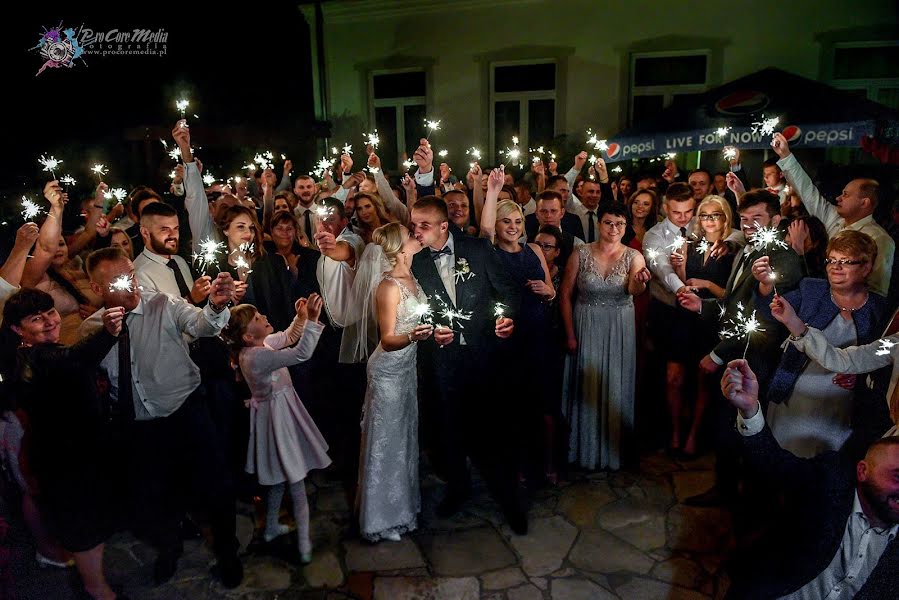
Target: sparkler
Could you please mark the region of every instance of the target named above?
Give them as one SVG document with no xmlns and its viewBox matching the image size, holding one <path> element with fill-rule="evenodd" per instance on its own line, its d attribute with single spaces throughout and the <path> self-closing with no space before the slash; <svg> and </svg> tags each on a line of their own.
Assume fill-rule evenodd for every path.
<svg viewBox="0 0 899 600">
<path fill-rule="evenodd" d="M 607 140 L 603 139 L 599 139 L 592 129 L 589 128 L 585 131 L 588 137 L 587 142 L 587 147 L 592 146 L 594 150 L 599 150 L 604 152 L 608 150 Z"/>
<path fill-rule="evenodd" d="M 231 254 L 235 254 L 234 265 L 238 272 L 238 277 L 241 281 L 245 281 L 247 276 L 252 272 L 251 266 L 246 257 L 248 255 L 253 253 L 255 248 L 254 244 L 250 242 L 246 242 L 239 245 Z"/>
<path fill-rule="evenodd" d="M 365 135 L 365 145 L 370 146 L 374 149 L 378 148 L 380 142 L 377 130 L 376 128 L 374 131 Z"/>
<path fill-rule="evenodd" d="M 746 337 L 746 344 L 743 355 L 745 361 L 751 339 L 753 333 L 767 331 L 760 327 L 760 323 L 756 317 L 756 311 L 752 311 L 751 315 L 747 316 L 744 312 L 744 308 L 742 303 L 738 302 L 736 306 L 738 312 L 735 318 L 729 319 L 727 323 L 733 329 L 724 329 L 718 334 L 722 339 Z"/>
<path fill-rule="evenodd" d="M 68 187 L 76 185 L 76 180 L 70 174 L 66 174 L 61 177 L 59 181 L 64 185 Z"/>
<path fill-rule="evenodd" d="M 645 256 L 649 259 L 651 264 L 654 266 L 658 266 L 657 260 L 660 256 L 660 252 L 655 248 L 651 247 L 647 247 L 644 251 Z"/>
<path fill-rule="evenodd" d="M 205 273 L 210 267 L 217 268 L 219 260 L 219 256 L 226 248 L 224 243 L 207 238 L 199 243 L 200 253 L 194 253 L 192 257 L 199 271 Z"/>
<path fill-rule="evenodd" d="M 433 324 L 433 312 L 429 304 L 425 302 L 426 303 L 419 303 L 415 308 L 413 312 L 418 318 L 420 324 Z"/>
<path fill-rule="evenodd" d="M 471 156 L 475 161 L 477 161 L 481 159 L 481 150 L 475 147 L 470 147 L 466 152 L 466 154 Z"/>
<path fill-rule="evenodd" d="M 174 180 L 175 179 L 177 175 L 177 171 L 176 170 L 172 170 L 169 175 L 170 179 Z"/>
<path fill-rule="evenodd" d="M 179 148 L 175 147 L 167 153 L 170 158 L 176 161 L 178 161 L 181 157 L 181 152 Z"/>
<path fill-rule="evenodd" d="M 502 303 L 496 302 L 494 306 L 494 315 L 495 319 L 502 319 L 505 315 L 505 311 L 508 307 Z"/>
<path fill-rule="evenodd" d="M 686 244 L 690 244 L 692 241 L 679 234 L 675 236 L 671 244 L 668 245 L 668 248 L 674 251 L 679 251 L 680 248 Z"/>
<path fill-rule="evenodd" d="M 416 164 L 413 160 L 409 159 L 405 159 L 402 164 L 403 168 L 407 171 L 411 169 Z"/>
<path fill-rule="evenodd" d="M 53 179 L 56 179 L 55 171 L 58 167 L 63 161 L 57 159 L 51 155 L 50 157 L 47 157 L 42 154 L 39 159 L 39 163 L 43 166 L 43 171 L 50 172 Z"/>
<path fill-rule="evenodd" d="M 109 172 L 106 166 L 98 163 L 92 166 L 90 170 L 97 175 L 102 182 L 102 176 Z"/>
<path fill-rule="evenodd" d="M 888 338 L 884 338 L 879 340 L 880 348 L 874 353 L 879 356 L 891 354 L 891 348 L 895 346 L 897 343 Z"/>
<path fill-rule="evenodd" d="M 665 158 L 668 160 L 675 160 L 675 159 L 677 155 L 675 152 L 665 153 Z"/>
<path fill-rule="evenodd" d="M 345 144 L 342 149 L 342 154 L 351 155 L 353 154 L 352 149 L 352 145 L 348 144 Z"/>
<path fill-rule="evenodd" d="M 439 151 L 438 154 L 441 158 L 446 158 L 447 154 L 448 156 L 448 151 L 445 149 L 443 149 Z"/>
<path fill-rule="evenodd" d="M 439 296 L 435 296 L 436 300 L 440 306 L 439 316 L 447 321 L 447 327 L 452 330 L 455 324 L 460 329 L 464 329 L 464 326 L 458 321 L 466 320 L 470 320 L 473 314 L 471 311 L 464 311 L 455 309 L 448 304 Z"/>
<path fill-rule="evenodd" d="M 189 105 L 189 100 L 182 98 L 175 101 L 176 108 L 179 112 L 182 119 L 186 118 L 185 117 L 186 111 Z M 183 122 L 181 126 L 184 126 Z"/>
<path fill-rule="evenodd" d="M 23 217 L 26 221 L 30 221 L 37 217 L 42 211 L 40 206 L 32 200 L 23 195 L 21 205 L 23 209 L 21 213 Z"/>
<path fill-rule="evenodd" d="M 515 147 L 507 147 L 507 149 L 500 154 L 505 154 L 506 159 L 505 162 L 508 163 L 510 162 L 514 164 L 519 160 L 521 153 L 519 148 Z"/>
<path fill-rule="evenodd" d="M 723 158 L 727 161 L 735 160 L 737 151 L 735 147 L 729 146 L 725 146 L 723 150 Z"/>
<path fill-rule="evenodd" d="M 104 199 L 108 200 L 113 198 L 120 204 L 125 197 L 127 197 L 127 191 L 122 188 L 112 188 L 104 193 Z"/>
<path fill-rule="evenodd" d="M 134 293 L 134 281 L 132 275 L 122 274 L 115 278 L 109 285 L 109 292 L 121 292 Z"/>
<path fill-rule="evenodd" d="M 704 238 L 697 243 L 696 247 L 696 251 L 703 255 L 705 255 L 712 247 L 714 245 Z"/>
<path fill-rule="evenodd" d="M 731 128 L 732 127 L 720 127 L 716 129 L 716 135 L 720 137 L 724 137 L 725 136 L 730 132 Z"/>
<path fill-rule="evenodd" d="M 777 296 L 779 295 L 777 291 L 776 284 L 777 275 L 776 272 L 772 269 L 768 276 L 772 283 L 774 295 Z"/>
<path fill-rule="evenodd" d="M 621 173 L 623 170 L 621 166 L 617 166 L 610 170 L 613 172 L 616 173 Z"/>
<path fill-rule="evenodd" d="M 752 133 L 759 133 L 764 136 L 773 135 L 775 127 L 779 124 L 779 117 L 766 118 L 763 113 L 760 121 L 756 121 L 752 123 Z"/>
<path fill-rule="evenodd" d="M 322 157 L 318 162 L 314 170 L 309 174 L 313 174 L 321 179 L 324 178 L 325 174 L 330 170 L 334 162 L 326 157 Z"/>
<path fill-rule="evenodd" d="M 756 251 L 763 250 L 767 250 L 773 247 L 779 247 L 787 250 L 788 246 L 779 236 L 779 232 L 776 227 L 764 227 L 760 225 L 758 221 L 754 221 L 755 231 L 750 240 L 753 246 Z"/>
<path fill-rule="evenodd" d="M 428 130 L 425 139 L 429 139 L 430 134 L 435 131 L 440 130 L 441 124 L 441 120 L 432 120 L 425 118 L 424 120 L 424 124 L 427 130 Z"/>
<path fill-rule="evenodd" d="M 216 179 L 211 173 L 212 172 L 207 172 L 202 178 L 203 181 L 206 186 L 211 186 L 215 183 Z"/>
</svg>

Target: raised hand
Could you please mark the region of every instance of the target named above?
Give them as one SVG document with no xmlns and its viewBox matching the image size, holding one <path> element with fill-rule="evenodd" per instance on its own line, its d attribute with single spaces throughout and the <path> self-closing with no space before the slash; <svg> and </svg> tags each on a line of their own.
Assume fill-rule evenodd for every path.
<svg viewBox="0 0 899 600">
<path fill-rule="evenodd" d="M 694 293 L 685 289 L 687 288 L 682 288 L 682 290 L 678 291 L 677 296 L 678 303 L 684 308 L 693 312 L 700 312 L 702 304 L 702 300 Z"/>
<path fill-rule="evenodd" d="M 758 399 L 758 380 L 745 359 L 740 359 L 729 362 L 721 381 L 721 389 L 723 394 L 742 414 L 746 418 L 753 416 L 759 404 Z"/>
<path fill-rule="evenodd" d="M 674 182 L 676 175 L 679 171 L 676 163 L 673 159 L 669 159 L 665 161 L 665 169 L 663 172 L 662 176 L 669 184 Z"/>
<path fill-rule="evenodd" d="M 788 231 L 791 247 L 796 253 L 796 254 L 801 256 L 805 254 L 805 243 L 810 235 L 808 227 L 805 220 L 793 220 L 788 227 Z"/>
<path fill-rule="evenodd" d="M 218 306 L 222 306 L 230 300 L 234 292 L 234 281 L 231 274 L 222 272 L 212 282 L 209 289 L 209 301 Z"/>
<path fill-rule="evenodd" d="M 739 199 L 746 192 L 744 184 L 736 174 L 732 172 L 728 172 L 726 175 L 726 185 L 735 195 Z"/>
<path fill-rule="evenodd" d="M 125 309 L 120 306 L 105 309 L 102 315 L 103 328 L 112 336 L 118 336 L 121 332 L 123 320 L 125 315 Z"/>
<path fill-rule="evenodd" d="M 186 120 L 182 119 L 182 120 L 177 121 L 172 131 L 172 136 L 181 151 L 182 151 L 182 157 L 186 149 L 189 153 L 190 149 L 190 129 L 186 124 Z"/>
<path fill-rule="evenodd" d="M 381 163 L 380 159 L 377 154 L 372 151 L 368 156 L 367 164 L 369 168 L 372 168 L 380 170 L 381 168 Z"/>
<path fill-rule="evenodd" d="M 424 173 L 430 172 L 433 167 L 433 152 L 427 139 L 421 137 L 420 141 L 420 145 L 416 151 L 414 152 L 413 159 L 418 166 L 419 172 Z"/>
<path fill-rule="evenodd" d="M 352 157 L 348 154 L 345 153 L 340 156 L 340 160 L 339 169 L 341 173 L 351 173 L 352 169 L 354 163 Z"/>
<path fill-rule="evenodd" d="M 574 159 L 574 168 L 580 172 L 587 163 L 588 155 L 586 151 L 582 151 L 576 155 Z"/>
<path fill-rule="evenodd" d="M 342 185 L 344 188 L 351 189 L 359 186 L 365 179 L 365 173 L 361 171 L 350 176 Z"/>
<path fill-rule="evenodd" d="M 20 226 L 16 234 L 14 245 L 14 249 L 25 251 L 29 250 L 37 240 L 39 236 L 39 228 L 34 222 L 28 222 Z"/>
<path fill-rule="evenodd" d="M 601 157 L 596 160 L 594 167 L 600 182 L 607 182 L 609 177 L 608 174 L 608 169 L 606 163 Z"/>
<path fill-rule="evenodd" d="M 791 304 L 784 297 L 776 294 L 770 305 L 772 316 L 778 321 L 786 326 L 792 335 L 800 335 L 806 330 L 806 326 L 798 316 Z"/>
<path fill-rule="evenodd" d="M 538 160 L 540 161 L 535 161 L 531 163 L 531 170 L 537 178 L 545 178 L 545 166 L 542 160 Z"/>
<path fill-rule="evenodd" d="M 774 151 L 781 159 L 785 158 L 791 154 L 789 144 L 785 137 L 779 132 L 773 134 L 771 145 Z"/>
<path fill-rule="evenodd" d="M 313 235 L 313 237 L 320 252 L 326 256 L 336 248 L 336 238 L 332 233 L 322 228 L 321 222 L 319 225 L 320 229 Z"/>
<path fill-rule="evenodd" d="M 314 293 L 309 295 L 306 306 L 307 316 L 310 321 L 317 322 L 321 313 L 323 305 L 323 298 L 319 295 Z"/>
<path fill-rule="evenodd" d="M 770 262 L 769 256 L 762 256 L 754 261 L 752 265 L 752 273 L 754 278 L 761 283 L 768 284 L 772 282 L 771 275 L 773 272 Z"/>
<path fill-rule="evenodd" d="M 487 189 L 488 193 L 494 193 L 498 195 L 504 184 L 505 179 L 504 166 L 493 169 L 488 176 Z"/>
<path fill-rule="evenodd" d="M 558 174 L 558 163 L 553 159 L 551 159 L 548 164 L 547 167 L 550 174 L 550 175 L 554 176 Z"/>
<path fill-rule="evenodd" d="M 286 159 L 283 164 L 283 174 L 285 175 L 289 175 L 293 167 L 292 161 L 290 159 Z"/>
<path fill-rule="evenodd" d="M 734 167 L 740 164 L 740 160 L 741 154 L 739 149 L 733 146 L 730 146 L 733 150 L 733 157 L 729 159 L 729 164 Z"/>
<path fill-rule="evenodd" d="M 299 320 L 304 321 L 308 319 L 308 312 L 307 310 L 308 302 L 307 298 L 299 298 L 295 303 L 295 309 L 296 315 Z"/>
<path fill-rule="evenodd" d="M 57 180 L 53 180 L 44 185 L 43 196 L 48 200 L 53 208 L 63 208 L 67 199 L 67 195 L 63 193 L 62 189 Z"/>
<path fill-rule="evenodd" d="M 195 303 L 199 303 L 210 294 L 211 286 L 211 277 L 207 275 L 203 275 L 194 281 L 190 294 L 191 300 Z"/>
</svg>

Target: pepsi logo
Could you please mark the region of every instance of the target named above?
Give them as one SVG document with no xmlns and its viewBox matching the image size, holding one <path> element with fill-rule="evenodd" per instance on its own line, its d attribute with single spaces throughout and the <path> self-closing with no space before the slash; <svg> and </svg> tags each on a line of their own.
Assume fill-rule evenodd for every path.
<svg viewBox="0 0 899 600">
<path fill-rule="evenodd" d="M 715 108 L 719 113 L 729 115 L 747 115 L 762 110 L 768 106 L 770 102 L 770 98 L 764 93 L 756 90 L 742 90 L 731 93 L 715 102 Z"/>
<path fill-rule="evenodd" d="M 781 133 L 790 143 L 797 141 L 802 135 L 802 130 L 798 126 L 790 125 L 784 128 Z"/>
<path fill-rule="evenodd" d="M 616 157 L 621 153 L 621 148 L 619 144 L 615 143 L 608 143 L 607 156 L 611 159 Z"/>
</svg>

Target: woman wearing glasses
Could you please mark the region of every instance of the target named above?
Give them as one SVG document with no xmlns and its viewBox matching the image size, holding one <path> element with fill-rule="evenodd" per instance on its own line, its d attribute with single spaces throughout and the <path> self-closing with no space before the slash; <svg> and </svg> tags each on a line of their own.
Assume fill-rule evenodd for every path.
<svg viewBox="0 0 899 600">
<path fill-rule="evenodd" d="M 589 469 L 605 468 L 619 469 L 623 461 L 623 451 L 632 439 L 634 416 L 635 353 L 636 342 L 632 296 L 643 293 L 651 276 L 641 253 L 621 243 L 627 224 L 627 209 L 620 203 L 604 202 L 597 209 L 599 220 L 599 240 L 576 248 L 568 262 L 562 283 L 561 308 L 570 357 L 565 386 L 565 412 L 571 426 L 569 460 Z"/>
<path fill-rule="evenodd" d="M 871 237 L 855 230 L 844 230 L 830 240 L 825 261 L 827 281 L 805 277 L 800 283 L 799 288 L 780 297 L 774 296 L 773 284 L 767 281 L 759 283 L 758 293 L 773 304 L 775 318 L 788 305 L 792 306 L 802 323 L 819 330 L 829 344 L 839 348 L 868 344 L 878 339 L 887 315 L 885 298 L 868 290 L 867 281 L 877 258 L 877 246 Z M 846 442 L 861 411 L 866 409 L 867 390 L 863 386 L 855 386 L 856 375 L 838 375 L 813 361 L 791 344 L 786 349 L 769 385 L 766 421 L 782 447 L 801 457 L 811 457 L 829 450 L 837 450 Z M 772 307 L 765 302 L 757 302 L 758 311 L 771 311 Z M 790 336 L 792 340 L 799 340 L 804 334 Z"/>
<path fill-rule="evenodd" d="M 734 257 L 732 252 L 716 257 L 712 256 L 712 249 L 732 233 L 733 217 L 729 203 L 720 196 L 713 195 L 707 197 L 699 204 L 690 242 L 672 252 L 669 259 L 679 278 L 701 298 L 723 300 Z M 682 441 L 682 400 L 685 396 L 682 384 L 680 390 L 668 390 L 668 403 L 672 434 L 670 452 L 681 452 L 686 459 L 694 458 L 698 451 L 698 438 L 710 391 L 716 385 L 715 376 L 706 375 L 697 367 L 695 405 L 686 439 Z M 686 347 L 684 365 L 698 365 L 702 357 L 707 355 L 718 343 L 717 324 L 712 321 L 702 320 L 699 314 L 678 307 L 675 320 L 671 325 L 674 330 L 674 339 L 683 340 Z"/>
</svg>

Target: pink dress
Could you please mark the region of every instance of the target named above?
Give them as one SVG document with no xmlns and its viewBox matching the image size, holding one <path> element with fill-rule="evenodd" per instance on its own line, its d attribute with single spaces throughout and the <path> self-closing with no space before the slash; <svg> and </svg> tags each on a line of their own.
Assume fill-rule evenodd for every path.
<svg viewBox="0 0 899 600">
<path fill-rule="evenodd" d="M 247 473 L 256 473 L 260 484 L 268 486 L 285 482 L 293 483 L 304 479 L 309 471 L 326 467 L 331 461 L 327 454 L 328 446 L 297 394 L 287 367 L 309 359 L 313 352 L 323 329 L 320 323 L 307 321 L 297 344 L 291 348 L 288 330 L 268 335 L 263 346 L 246 348 L 241 351 L 239 359 L 241 371 L 252 393 L 250 431 L 246 468 Z"/>
</svg>

